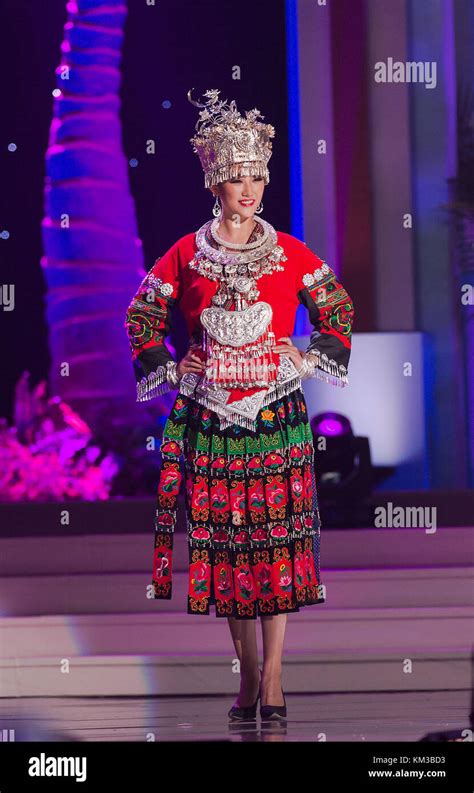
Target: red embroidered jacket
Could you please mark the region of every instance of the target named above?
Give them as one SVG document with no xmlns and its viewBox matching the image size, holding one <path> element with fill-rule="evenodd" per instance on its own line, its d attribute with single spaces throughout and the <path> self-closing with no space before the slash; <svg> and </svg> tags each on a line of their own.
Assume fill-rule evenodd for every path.
<svg viewBox="0 0 474 793">
<path fill-rule="evenodd" d="M 279 337 L 292 336 L 298 303 L 306 305 L 313 328 L 306 351 L 319 354 L 318 363 L 313 375 L 337 385 L 344 385 L 348 382 L 347 371 L 351 348 L 351 339 L 354 310 L 352 300 L 329 266 L 309 249 L 306 244 L 289 234 L 277 231 L 279 245 L 284 249 L 287 260 L 282 262 L 283 270 L 264 275 L 258 280 L 259 300 L 268 302 L 273 308 L 272 323 L 277 345 Z M 173 306 L 178 302 L 186 322 L 190 340 L 199 343 L 202 331 L 200 316 L 203 309 L 209 307 L 218 285 L 188 266 L 197 250 L 194 231 L 181 237 L 155 264 L 143 280 L 128 308 L 125 323 L 129 339 L 137 385 L 137 401 L 145 401 L 175 388 L 167 380 L 166 362 L 174 360 L 165 342 L 171 327 Z M 232 389 L 229 403 L 262 389 L 257 387 L 252 390 Z"/>
</svg>

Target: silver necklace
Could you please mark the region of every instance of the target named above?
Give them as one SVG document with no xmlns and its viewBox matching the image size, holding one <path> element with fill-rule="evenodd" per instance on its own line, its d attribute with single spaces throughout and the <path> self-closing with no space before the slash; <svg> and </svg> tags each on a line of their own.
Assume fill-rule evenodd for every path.
<svg viewBox="0 0 474 793">
<path fill-rule="evenodd" d="M 244 244 L 239 244 L 234 250 L 219 250 L 212 246 L 206 238 L 206 233 L 209 228 L 209 231 L 214 223 L 214 229 L 219 218 L 206 222 L 196 233 L 196 244 L 200 255 L 204 257 L 216 265 L 215 272 L 218 273 L 220 269 L 217 265 L 232 265 L 236 266 L 258 261 L 272 252 L 277 244 L 277 234 L 274 228 L 263 219 L 258 219 L 263 227 L 264 232 L 257 241 L 258 245 L 254 243 Z M 222 244 L 227 245 L 226 240 Z"/>
<path fill-rule="evenodd" d="M 263 233 L 259 236 L 257 240 L 251 243 L 233 243 L 222 238 L 218 235 L 219 218 L 217 218 L 211 223 L 210 230 L 211 235 L 218 244 L 234 250 L 243 251 L 256 249 L 266 241 L 269 235 L 269 230 L 259 218 L 253 218 L 263 229 Z"/>
<path fill-rule="evenodd" d="M 215 249 L 206 239 L 206 232 L 219 218 L 204 224 L 196 234 L 196 242 L 198 250 L 189 266 L 211 280 L 220 282 L 218 292 L 211 298 L 213 304 L 219 306 L 225 306 L 234 296 L 238 311 L 258 299 L 260 293 L 256 285 L 256 280 L 267 274 L 285 269 L 279 264 L 287 259 L 281 246 L 277 244 L 277 235 L 275 229 L 268 223 L 262 219 L 258 220 L 268 233 L 266 242 L 261 243 L 262 235 L 258 241 L 259 247 L 249 251 L 247 243 L 238 247 L 238 253 Z"/>
</svg>

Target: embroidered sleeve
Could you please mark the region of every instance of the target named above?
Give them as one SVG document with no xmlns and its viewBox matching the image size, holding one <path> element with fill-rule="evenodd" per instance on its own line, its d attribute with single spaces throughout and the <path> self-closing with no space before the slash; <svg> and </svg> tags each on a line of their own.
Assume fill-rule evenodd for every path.
<svg viewBox="0 0 474 793">
<path fill-rule="evenodd" d="M 307 377 L 317 377 L 335 385 L 344 386 L 348 384 L 348 366 L 351 349 L 352 326 L 354 314 L 354 306 L 348 293 L 327 263 L 312 254 L 309 267 L 307 258 L 299 284 L 298 299 L 308 309 L 309 317 L 314 329 L 305 353 L 305 362 L 303 372 L 303 379 Z"/>
<path fill-rule="evenodd" d="M 146 401 L 176 388 L 178 383 L 177 364 L 165 343 L 165 339 L 170 334 L 172 309 L 179 298 L 181 285 L 179 275 L 178 243 L 175 243 L 164 255 L 156 260 L 154 265 L 142 281 L 126 312 L 125 325 L 129 340 L 137 386 L 137 401 Z"/>
</svg>

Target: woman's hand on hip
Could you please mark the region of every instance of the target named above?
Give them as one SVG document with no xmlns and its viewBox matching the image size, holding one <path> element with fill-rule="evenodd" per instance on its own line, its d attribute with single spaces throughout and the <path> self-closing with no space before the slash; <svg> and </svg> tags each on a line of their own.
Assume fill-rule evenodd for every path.
<svg viewBox="0 0 474 793">
<path fill-rule="evenodd" d="M 289 337 L 280 337 L 278 341 L 287 343 L 277 345 L 272 348 L 272 351 L 279 354 L 287 354 L 295 365 L 298 371 L 300 370 L 303 364 L 303 358 L 301 354 L 295 345 L 294 345 Z"/>
<path fill-rule="evenodd" d="M 193 352 L 193 348 L 190 348 L 186 354 L 178 364 L 177 369 L 178 376 L 181 378 L 184 374 L 191 373 L 196 374 L 203 373 L 206 367 L 205 362 L 197 355 Z"/>
</svg>

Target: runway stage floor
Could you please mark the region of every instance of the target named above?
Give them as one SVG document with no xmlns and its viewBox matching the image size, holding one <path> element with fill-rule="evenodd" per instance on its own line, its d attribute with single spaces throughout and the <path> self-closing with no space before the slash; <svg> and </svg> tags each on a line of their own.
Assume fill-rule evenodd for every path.
<svg viewBox="0 0 474 793">
<path fill-rule="evenodd" d="M 288 718 L 286 723 L 265 723 L 262 727 L 258 711 L 256 723 L 229 723 L 227 713 L 235 698 L 231 696 L 189 697 L 102 697 L 12 698 L 0 700 L 1 728 L 15 731 L 11 739 L 18 741 L 46 740 L 51 741 L 191 741 L 214 740 L 255 741 L 280 739 L 286 741 L 418 741 L 427 733 L 466 729 L 469 725 L 470 691 L 464 690 L 446 691 L 372 692 L 308 694 L 287 695 Z"/>
</svg>

